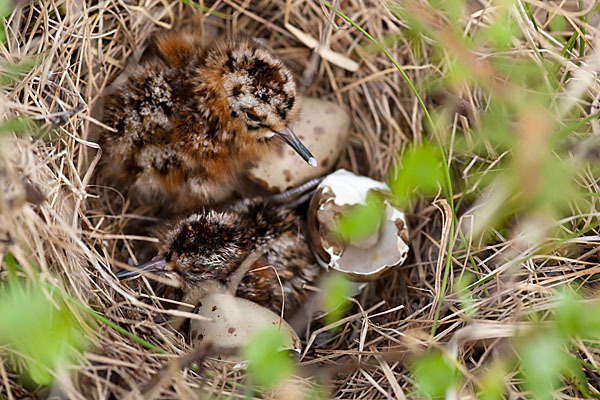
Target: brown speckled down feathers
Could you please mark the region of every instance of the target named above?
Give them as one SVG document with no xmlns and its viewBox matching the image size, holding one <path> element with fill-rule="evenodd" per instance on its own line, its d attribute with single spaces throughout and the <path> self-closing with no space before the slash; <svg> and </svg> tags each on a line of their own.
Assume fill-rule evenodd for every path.
<svg viewBox="0 0 600 400">
<path fill-rule="evenodd" d="M 224 211 L 203 211 L 183 217 L 165 227 L 161 236 L 155 260 L 159 260 L 160 267 L 154 270 L 180 282 L 179 290 L 165 284 L 157 288 L 161 296 L 177 300 L 183 299 L 196 288 L 207 282 L 226 285 L 244 260 L 259 248 L 266 251 L 250 268 L 243 278 L 237 290 L 237 296 L 253 301 L 280 313 L 285 298 L 285 315 L 290 316 L 306 298 L 307 292 L 303 285 L 315 285 L 321 268 L 317 263 L 307 242 L 299 216 L 292 210 L 257 199 L 240 201 Z M 154 269 L 143 267 L 149 271 Z"/>
<path fill-rule="evenodd" d="M 157 204 L 173 212 L 209 205 L 225 199 L 234 189 L 244 163 L 270 150 L 271 138 L 276 134 L 281 136 L 298 112 L 299 104 L 296 83 L 288 68 L 268 51 L 251 40 L 222 40 L 206 47 L 196 36 L 179 32 L 171 32 L 158 37 L 148 55 L 131 71 L 125 84 L 106 98 L 103 119 L 105 123 L 117 132 L 103 131 L 98 141 L 103 150 L 103 171 L 121 190 L 129 190 L 137 201 L 148 204 Z"/>
</svg>

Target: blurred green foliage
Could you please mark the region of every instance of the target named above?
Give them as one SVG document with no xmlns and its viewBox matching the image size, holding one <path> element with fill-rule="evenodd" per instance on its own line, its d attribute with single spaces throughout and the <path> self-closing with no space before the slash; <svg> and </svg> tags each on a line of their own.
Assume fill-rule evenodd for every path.
<svg viewBox="0 0 600 400">
<path fill-rule="evenodd" d="M 248 362 L 248 372 L 252 383 L 262 387 L 269 388 L 275 387 L 289 377 L 295 371 L 295 364 L 288 351 L 284 351 L 285 338 L 281 332 L 275 327 L 258 332 L 242 350 L 242 358 Z"/>
<path fill-rule="evenodd" d="M 289 351 L 285 349 L 285 337 L 275 326 L 258 332 L 242 350 L 241 354 L 243 359 L 248 362 L 248 369 L 249 379 L 252 384 L 266 389 L 273 388 L 290 378 L 296 369 L 295 361 L 290 355 Z M 341 274 L 332 272 L 321 281 L 321 291 L 323 311 L 325 312 L 324 321 L 326 325 L 336 322 L 345 314 L 349 306 L 348 298 L 352 293 L 352 283 Z M 319 385 L 315 385 L 310 392 L 316 398 L 323 398 L 323 388 Z"/>
<path fill-rule="evenodd" d="M 587 386 L 587 379 L 583 368 L 584 362 L 578 358 L 577 350 L 573 345 L 573 339 L 588 341 L 600 339 L 600 300 L 585 300 L 574 291 L 570 290 L 554 298 L 556 304 L 550 317 L 544 311 L 530 315 L 528 324 L 510 340 L 511 345 L 507 346 L 515 351 L 505 353 L 503 358 L 490 363 L 480 373 L 477 390 L 478 398 L 486 400 L 504 399 L 506 394 L 506 376 L 510 374 L 520 374 L 521 388 L 533 399 L 554 399 L 562 380 L 571 380 L 585 398 L 598 397 L 592 395 Z M 441 381 L 436 384 L 432 378 L 420 375 L 413 369 L 417 387 L 421 388 L 430 397 L 435 397 L 450 387 L 458 388 L 464 378 L 459 375 L 452 375 L 452 383 Z M 417 358 L 415 365 L 420 365 L 421 359 L 429 360 L 423 364 L 434 363 L 435 368 L 442 369 L 442 363 L 438 360 L 436 365 L 431 359 L 431 354 L 427 353 Z"/>
<path fill-rule="evenodd" d="M 498 400 L 503 399 L 505 388 L 505 379 L 507 372 L 504 365 L 501 363 L 497 363 L 482 375 L 480 386 L 477 394 L 479 399 L 484 400 Z"/>
<path fill-rule="evenodd" d="M 8 86 L 23 79 L 29 72 L 41 62 L 43 56 L 39 55 L 40 56 L 33 56 L 25 58 L 19 62 L 11 63 L 4 60 L 0 63 L 0 87 Z"/>
<path fill-rule="evenodd" d="M 394 195 L 394 200 L 401 207 L 408 207 L 410 201 L 416 194 L 429 195 L 434 195 L 444 186 L 444 167 L 440 150 L 426 142 L 419 145 L 409 147 L 400 158 L 389 175 L 389 185 Z"/>
<path fill-rule="evenodd" d="M 558 14 L 551 19 L 549 24 L 551 32 L 563 32 L 566 30 L 567 26 L 567 21 L 562 15 Z"/>
<path fill-rule="evenodd" d="M 4 18 L 10 13 L 11 9 L 11 0 L 0 0 L 0 44 L 4 44 L 6 41 L 6 35 L 4 22 Z"/>
<path fill-rule="evenodd" d="M 443 66 L 443 74 L 430 77 L 423 87 L 452 91 L 476 87 L 486 101 L 470 129 L 450 143 L 451 134 L 445 130 L 454 112 L 443 115 L 435 123 L 410 80 L 405 76 L 414 93 L 420 100 L 437 143 L 424 142 L 407 147 L 387 177 L 396 203 L 408 208 L 415 196 L 432 196 L 441 191 L 452 204 L 453 187 L 468 189 L 461 181 L 452 181 L 451 166 L 446 160 L 449 154 L 478 155 L 480 160 L 496 160 L 499 154 L 506 154 L 491 171 L 487 162 L 475 163 L 470 179 L 482 182 L 480 191 L 473 192 L 473 200 L 485 190 L 503 198 L 493 209 L 481 214 L 480 231 L 504 228 L 508 222 L 543 216 L 559 219 L 577 199 L 573 181 L 578 171 L 590 165 L 583 160 L 573 160 L 565 140 L 574 130 L 582 127 L 581 107 L 561 108 L 561 97 L 568 74 L 562 74 L 559 62 L 538 52 L 536 59 L 516 55 L 512 50 L 516 39 L 522 40 L 520 27 L 513 14 L 515 0 L 494 0 L 495 19 L 479 27 L 476 37 L 462 34 L 465 0 L 430 0 L 428 9 L 411 8 L 415 3 L 408 1 L 388 2 L 389 10 L 408 27 L 401 33 L 418 57 L 425 51 L 424 38 L 435 47 L 434 61 Z M 515 352 L 502 360 L 487 366 L 481 374 L 477 391 L 479 397 L 486 400 L 504 398 L 506 391 L 503 378 L 510 373 L 522 374 L 522 387 L 534 398 L 554 398 L 556 389 L 564 379 L 572 380 L 586 398 L 590 396 L 581 362 L 576 357 L 572 339 L 593 340 L 600 338 L 600 301 L 586 301 L 573 292 L 567 292 L 556 299 L 557 306 L 550 315 L 532 315 L 530 324 L 533 328 L 512 341 Z M 17 278 L 17 265 L 9 254 L 4 260 L 11 277 L 0 286 L 0 343 L 11 348 L 37 384 L 49 384 L 54 372 L 71 361 L 74 354 L 86 345 L 81 325 L 68 308 L 63 295 L 35 282 L 24 282 Z M 251 380 L 259 386 L 274 387 L 295 372 L 295 362 L 282 349 L 284 342 L 282 335 L 274 328 L 259 333 L 241 353 L 248 362 Z M 426 397 L 442 397 L 465 380 L 447 354 L 437 349 L 430 349 L 410 364 L 418 391 Z M 365 205 L 354 209 L 338 221 L 336 233 L 343 239 L 367 237 L 380 224 L 383 201 L 374 194 L 369 196 Z M 332 323 L 342 317 L 347 310 L 351 284 L 339 275 L 331 275 L 322 285 L 324 308 L 329 310 L 325 322 Z M 587 44 L 576 30 L 566 37 L 560 34 L 569 28 L 563 15 L 554 15 L 548 28 L 556 39 L 564 41 L 562 53 L 570 59 L 574 50 L 583 57 Z M 476 311 L 468 289 L 477 276 L 464 275 L 454 283 L 461 306 L 471 318 Z M 8 85 L 19 79 L 36 65 L 37 60 L 26 60 L 13 65 L 3 65 L 0 85 Z M 28 130 L 27 120 L 13 119 L 2 122 L 0 132 L 19 132 Z M 10 13 L 10 0 L 0 0 L 0 18 Z M 350 20 L 360 30 L 388 55 L 402 73 L 401 68 L 381 44 Z M 484 60 L 473 57 L 473 51 L 488 50 Z M 539 30 L 528 3 L 524 2 L 527 15 Z M 584 22 L 600 9 L 600 4 L 591 13 L 580 17 Z M 0 28 L 0 44 L 5 42 L 4 24 Z M 397 40 L 383 40 L 386 45 L 393 45 Z M 181 0 L 196 7 L 201 7 L 190 0 Z"/>
<path fill-rule="evenodd" d="M 471 293 L 469 289 L 470 285 L 475 281 L 475 276 L 469 272 L 463 274 L 455 280 L 454 285 L 455 291 L 458 297 L 460 304 L 461 308 L 465 313 L 466 316 L 471 318 L 475 316 L 476 310 Z"/>
<path fill-rule="evenodd" d="M 559 336 L 554 333 L 550 334 L 545 333 L 533 338 L 522 339 L 523 341 L 519 347 L 519 355 L 522 365 L 522 369 L 524 377 L 524 389 L 532 393 L 535 399 L 553 399 L 553 393 L 557 386 L 562 366 L 566 355 L 561 348 L 561 340 Z"/>
<path fill-rule="evenodd" d="M 9 281 L 0 281 L 0 345 L 10 347 L 13 358 L 24 364 L 30 377 L 38 385 L 49 385 L 53 380 L 55 374 L 72 362 L 76 353 L 84 348 L 87 343 L 81 326 L 58 291 L 46 290 L 37 282 L 26 282 L 17 277 L 17 271 L 19 267 L 11 254 L 7 254 L 3 260 L 9 271 Z"/>
<path fill-rule="evenodd" d="M 25 135 L 36 135 L 41 132 L 39 127 L 34 121 L 27 117 L 12 117 L 4 120 L 0 125 L 0 137 L 6 134 Z"/>
<path fill-rule="evenodd" d="M 342 318 L 346 313 L 350 305 L 349 301 L 346 299 L 352 296 L 352 284 L 344 275 L 331 271 L 322 279 L 321 286 L 321 293 L 323 304 L 323 308 L 326 313 L 324 320 L 326 325 L 332 324 Z"/>
<path fill-rule="evenodd" d="M 449 242 L 447 260 L 451 260 L 453 248 L 467 248 L 473 238 L 484 244 L 499 230 L 508 238 L 525 237 L 534 239 L 524 244 L 548 251 L 548 244 L 541 246 L 548 237 L 564 237 L 573 228 L 562 229 L 557 221 L 572 214 L 574 203 L 581 214 L 594 209 L 589 194 L 577 189 L 576 180 L 584 170 L 596 177 L 597 163 L 585 157 L 585 152 L 574 151 L 575 145 L 589 134 L 589 122 L 598 115 L 583 117 L 586 108 L 581 106 L 591 100 L 584 91 L 580 102 L 574 101 L 566 82 L 570 77 L 559 60 L 540 50 L 542 46 L 522 33 L 524 25 L 518 19 L 524 17 L 537 31 L 541 30 L 527 1 L 493 0 L 488 5 L 485 22 L 465 32 L 465 22 L 468 18 L 465 0 L 440 0 L 418 1 L 386 1 L 386 6 L 402 23 L 401 42 L 407 42 L 415 57 L 421 56 L 424 48 L 433 47 L 427 62 L 440 66 L 442 73 L 434 72 L 418 87 L 456 97 L 468 90 L 477 94 L 479 108 L 468 110 L 469 128 L 449 132 L 458 105 L 449 100 L 433 118 L 398 63 L 381 44 L 390 42 L 383 39 L 379 42 L 338 10 L 338 14 L 348 20 L 386 54 L 407 80 L 412 91 L 422 104 L 427 128 L 436 140 L 435 146 L 425 142 L 409 146 L 389 173 L 388 182 L 397 203 L 408 209 L 414 196 L 432 196 L 441 192 L 452 208 L 454 220 L 458 222 L 457 205 L 472 203 L 475 223 L 471 232 L 459 232 L 456 242 Z M 532 398 L 554 398 L 562 380 L 571 380 L 585 398 L 590 396 L 581 363 L 573 349 L 573 338 L 597 340 L 600 330 L 600 301 L 587 302 L 571 292 L 556 300 L 557 306 L 550 315 L 539 315 L 531 330 L 517 333 L 512 343 L 516 351 L 483 369 L 476 391 L 482 399 L 499 399 L 505 397 L 504 377 L 509 374 L 519 374 L 522 378 L 519 385 Z M 411 364 L 416 386 L 427 397 L 443 397 L 452 386 L 457 389 L 465 378 L 456 372 L 445 353 L 430 349 Z M 562 54 L 568 58 L 585 56 L 589 46 L 582 36 L 586 29 L 573 30 L 562 14 L 549 12 L 543 28 L 562 44 Z M 375 202 L 367 210 L 344 216 L 339 226 L 342 238 L 351 238 L 363 228 L 367 233 L 375 226 L 367 217 L 376 215 Z M 475 275 L 462 275 L 454 286 L 459 302 L 467 317 L 472 317 L 478 313 L 469 288 L 481 277 L 475 266 Z M 458 180 L 460 166 L 471 161 L 468 175 Z M 599 3 L 589 14 L 580 13 L 579 19 L 584 22 L 600 9 Z M 447 262 L 441 293 L 443 297 L 451 262 Z M 514 45 L 528 41 L 531 46 L 526 52 Z M 462 191 L 456 206 L 452 200 L 455 189 Z M 581 11 L 585 2 L 578 2 Z"/>
<path fill-rule="evenodd" d="M 548 321 L 534 321 L 534 329 L 520 337 L 514 340 L 516 350 L 524 379 L 524 388 L 532 393 L 534 398 L 543 399 L 552 399 L 556 396 L 555 391 L 559 386 L 561 379 L 568 379 L 574 382 L 580 391 L 587 399 L 591 396 L 587 388 L 587 380 L 579 360 L 573 352 L 572 339 L 576 338 L 580 340 L 595 340 L 600 338 L 600 300 L 586 301 L 574 291 L 567 291 L 556 298 L 557 304 L 553 318 Z"/>
<path fill-rule="evenodd" d="M 455 368 L 445 354 L 438 350 L 431 349 L 421 356 L 416 359 L 410 367 L 417 383 L 417 388 L 421 395 L 433 398 L 443 398 L 449 389 L 458 383 L 459 377 Z"/>
<path fill-rule="evenodd" d="M 357 204 L 348 210 L 335 221 L 332 231 L 336 238 L 344 242 L 348 242 L 352 240 L 360 241 L 366 239 L 379 229 L 385 216 L 385 210 L 382 198 L 375 192 L 369 191 L 364 204 Z"/>
</svg>

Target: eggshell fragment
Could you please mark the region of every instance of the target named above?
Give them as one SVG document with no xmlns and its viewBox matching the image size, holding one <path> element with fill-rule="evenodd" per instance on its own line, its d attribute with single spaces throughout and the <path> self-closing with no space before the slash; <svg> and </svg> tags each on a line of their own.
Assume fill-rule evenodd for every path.
<svg viewBox="0 0 600 400">
<path fill-rule="evenodd" d="M 347 170 L 338 170 L 325 178 L 318 187 L 309 204 L 308 221 L 311 244 L 319 262 L 325 267 L 337 270 L 356 280 L 364 281 L 377 279 L 405 261 L 408 254 L 408 230 L 404 213 L 392 206 L 388 200 L 384 199 L 385 217 L 378 227 L 377 231 L 367 238 L 343 243 L 331 235 L 331 230 L 337 218 L 355 205 L 365 204 L 369 191 L 379 191 L 385 196 L 389 191 L 389 187 L 384 183 L 365 177 L 357 176 Z"/>
<path fill-rule="evenodd" d="M 296 186 L 314 178 L 321 176 L 333 168 L 343 149 L 349 132 L 350 119 L 348 113 L 341 107 L 335 103 L 313 98 L 303 98 L 299 117 L 291 124 L 291 128 L 316 159 L 318 165 L 314 167 L 309 165 L 290 147 L 277 138 L 273 138 L 275 148 L 272 153 L 264 157 L 249 169 L 248 175 L 249 179 L 272 192 L 281 192 Z"/>
<path fill-rule="evenodd" d="M 227 293 L 213 293 L 205 296 L 201 299 L 198 308 L 197 314 L 210 319 L 209 321 L 201 320 L 192 320 L 190 324 L 190 334 L 194 345 L 208 339 L 216 345 L 224 347 L 242 347 L 246 345 L 254 334 L 270 326 L 278 327 L 287 339 L 283 350 L 291 350 L 297 353 L 301 352 L 301 343 L 298 336 L 287 322 L 283 321 L 277 314 L 257 304 L 242 298 L 235 297 Z M 242 361 L 237 357 L 226 357 L 230 361 Z"/>
</svg>

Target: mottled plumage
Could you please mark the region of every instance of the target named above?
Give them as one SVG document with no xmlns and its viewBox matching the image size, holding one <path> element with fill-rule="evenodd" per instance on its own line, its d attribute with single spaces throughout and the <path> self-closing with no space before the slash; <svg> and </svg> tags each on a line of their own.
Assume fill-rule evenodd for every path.
<svg viewBox="0 0 600 400">
<path fill-rule="evenodd" d="M 141 267 L 146 271 L 163 272 L 180 281 L 182 289 L 181 297 L 202 282 L 213 281 L 226 284 L 243 261 L 256 250 L 267 244 L 267 252 L 256 261 L 245 275 L 238 288 L 237 295 L 280 312 L 282 305 L 282 295 L 285 294 L 285 315 L 290 316 L 307 295 L 303 284 L 315 285 L 320 269 L 309 247 L 299 216 L 293 210 L 255 199 L 241 201 L 224 211 L 203 211 L 183 217 L 169 226 L 160 239 L 157 257 L 150 263 Z M 163 294 L 173 297 L 172 289 L 165 287 Z M 120 274 L 121 278 L 135 275 L 128 271 Z"/>
<path fill-rule="evenodd" d="M 214 203 L 225 199 L 235 188 L 244 164 L 268 151 L 273 136 L 278 135 L 291 145 L 307 162 L 314 164 L 314 159 L 287 126 L 298 113 L 299 101 L 296 84 L 290 70 L 267 50 L 251 40 L 223 40 L 206 47 L 198 37 L 180 32 L 170 32 L 158 37 L 148 54 L 131 72 L 126 83 L 106 99 L 103 121 L 117 132 L 104 131 L 98 140 L 103 150 L 103 170 L 122 189 L 127 189 L 142 203 L 159 204 L 174 212 Z"/>
</svg>

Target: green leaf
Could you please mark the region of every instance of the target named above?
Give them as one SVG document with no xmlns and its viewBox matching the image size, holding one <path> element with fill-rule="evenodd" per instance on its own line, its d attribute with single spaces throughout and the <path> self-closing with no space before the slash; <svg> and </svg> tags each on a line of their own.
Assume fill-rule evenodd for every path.
<svg viewBox="0 0 600 400">
<path fill-rule="evenodd" d="M 6 16 L 10 13 L 11 9 L 11 1 L 9 0 L 0 0 L 0 18 L 2 18 Z"/>
<path fill-rule="evenodd" d="M 60 296 L 55 292 L 46 293 L 37 282 L 30 282 L 26 285 L 19 282 L 14 276 L 14 272 L 16 264 L 12 256 L 6 255 L 5 262 L 9 268 L 11 277 L 8 283 L 4 285 L 0 297 L 0 346 L 10 346 L 18 353 L 24 355 L 23 359 L 31 377 L 37 384 L 47 385 L 51 383 L 53 378 L 51 372 L 59 369 L 66 363 L 71 361 L 76 351 L 84 348 L 87 343 L 82 332 L 82 328 L 77 320 Z"/>
<path fill-rule="evenodd" d="M 242 355 L 244 360 L 248 361 L 248 372 L 253 383 L 265 387 L 273 387 L 282 382 L 292 374 L 295 369 L 295 365 L 289 354 L 283 350 L 285 343 L 285 339 L 282 333 L 275 328 L 269 328 L 257 333 L 248 344 L 242 350 Z"/>
<path fill-rule="evenodd" d="M 333 226 L 332 233 L 344 242 L 359 241 L 366 239 L 379 229 L 384 217 L 384 208 L 383 201 L 373 192 L 368 192 L 366 199 L 365 204 L 359 204 L 351 208 L 340 217 Z"/>
<path fill-rule="evenodd" d="M 551 21 L 549 25 L 552 32 L 562 32 L 566 31 L 566 28 L 567 24 L 566 20 L 562 15 L 558 14 L 555 14 Z"/>
<path fill-rule="evenodd" d="M 572 291 L 566 291 L 559 297 L 559 304 L 556 310 L 556 325 L 560 333 L 564 337 L 578 337 L 584 339 L 596 339 L 600 338 L 600 301 L 596 299 L 592 302 L 585 302 L 579 295 Z M 585 314 L 585 318 L 581 317 Z"/>
<path fill-rule="evenodd" d="M 586 328 L 583 326 L 585 318 L 581 318 L 581 307 L 580 303 L 581 299 L 577 294 L 571 291 L 565 291 L 559 298 L 559 304 L 556 310 L 556 319 L 557 327 L 562 336 L 566 337 L 579 335 Z"/>
<path fill-rule="evenodd" d="M 437 350 L 431 350 L 417 359 L 412 365 L 412 371 L 419 391 L 424 395 L 431 398 L 444 397 L 448 389 L 458 383 L 459 378 L 457 375 L 454 367 L 444 354 Z"/>
<path fill-rule="evenodd" d="M 34 121 L 29 118 L 25 117 L 12 117 L 0 122 L 0 136 L 9 133 L 13 133 L 17 135 L 30 134 L 35 134 L 39 131 L 39 127 L 35 125 Z"/>
<path fill-rule="evenodd" d="M 482 400 L 502 400 L 505 390 L 505 383 L 506 371 L 504 367 L 501 363 L 496 363 L 491 369 L 486 372 L 481 380 L 481 389 L 478 393 L 478 398 Z"/>
<path fill-rule="evenodd" d="M 1 67 L 2 67 L 2 73 L 0 73 L 0 87 L 9 85 L 24 78 L 27 74 L 37 66 L 41 60 L 41 56 L 32 56 L 20 61 L 16 63 L 12 63 L 4 62 Z"/>
<path fill-rule="evenodd" d="M 550 331 L 530 338 L 518 347 L 518 353 L 521 358 L 523 374 L 525 379 L 524 386 L 526 390 L 530 391 L 535 399 L 551 399 L 555 398 L 554 394 L 561 376 L 561 371 L 567 360 L 567 354 L 563 351 L 564 340 L 554 332 Z"/>
<path fill-rule="evenodd" d="M 563 367 L 563 372 L 575 385 L 585 398 L 592 398 L 591 394 L 588 389 L 587 384 L 587 379 L 585 374 L 577 358 L 569 354 L 565 360 Z"/>
<path fill-rule="evenodd" d="M 495 47 L 499 50 L 512 48 L 513 42 L 516 38 L 519 31 L 518 25 L 516 21 L 512 21 L 507 18 L 501 18 L 496 20 L 486 29 L 481 34 L 483 38 L 491 40 Z"/>
<path fill-rule="evenodd" d="M 554 154 L 548 154 L 542 165 L 541 178 L 542 181 L 540 189 L 535 200 L 531 205 L 531 209 L 542 209 L 549 212 L 550 215 L 559 215 L 568 208 L 570 202 L 575 196 L 577 192 L 574 182 L 573 169 L 573 165 L 554 156 Z M 558 186 L 562 189 L 559 191 L 555 190 Z"/>
<path fill-rule="evenodd" d="M 569 54 L 568 53 L 573 50 L 574 47 L 577 42 L 578 36 L 578 32 L 574 32 L 572 36 L 569 39 L 563 48 L 562 53 L 564 57 L 565 55 L 568 59 L 569 58 Z"/>
<path fill-rule="evenodd" d="M 345 314 L 350 305 L 347 299 L 352 293 L 352 283 L 340 273 L 330 273 L 323 279 L 322 286 L 323 305 L 324 309 L 327 313 L 324 318 L 326 325 L 332 324 L 342 318 Z"/>
<path fill-rule="evenodd" d="M 475 278 L 473 274 L 467 272 L 458 278 L 456 280 L 454 284 L 455 290 L 460 302 L 461 308 L 465 314 L 469 317 L 473 317 L 476 311 L 472 297 L 472 295 L 468 288 L 475 280 Z"/>
<path fill-rule="evenodd" d="M 408 149 L 404 154 L 401 160 L 395 167 L 395 173 L 391 173 L 390 187 L 400 205 L 405 205 L 416 192 L 423 194 L 435 194 L 443 184 L 444 180 L 444 168 L 439 151 L 428 143 Z"/>
</svg>

